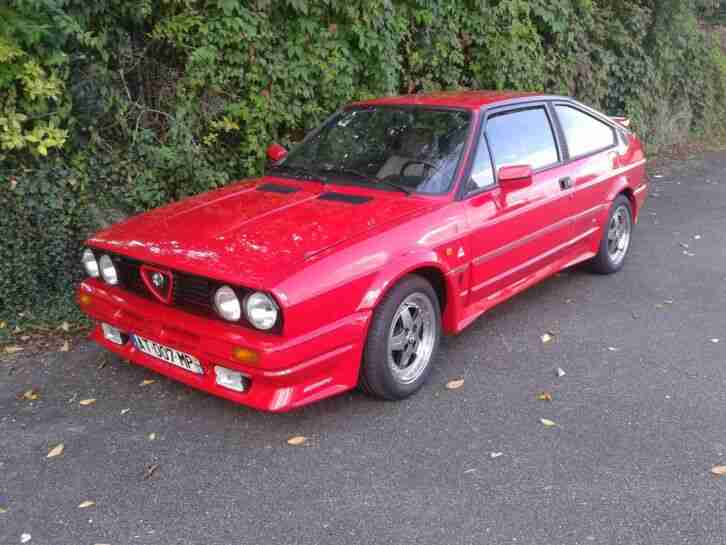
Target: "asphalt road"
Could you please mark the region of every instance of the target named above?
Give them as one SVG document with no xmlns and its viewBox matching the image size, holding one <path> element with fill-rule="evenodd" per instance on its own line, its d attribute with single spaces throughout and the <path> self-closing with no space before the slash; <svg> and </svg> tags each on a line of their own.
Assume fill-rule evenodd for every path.
<svg viewBox="0 0 726 545">
<path fill-rule="evenodd" d="M 551 279 L 486 314 L 460 336 L 445 340 L 431 379 L 419 394 L 402 403 L 382 403 L 355 392 L 285 415 L 262 414 L 192 390 L 111 357 L 100 367 L 105 355 L 89 342 L 40 357 L 14 356 L 0 361 L 0 509 L 0 544 L 20 543 L 23 532 L 32 535 L 30 544 L 201 544 L 208 545 L 267 544 L 713 544 L 726 543 L 726 477 L 711 476 L 710 469 L 726 459 L 726 153 L 651 169 L 655 188 L 636 231 L 632 253 L 621 274 L 605 278 L 574 269 Z M 21 401 L 16 397 L 32 386 L 42 393 L 39 401 Z M 309 437 L 307 445 L 292 448 L 285 441 L 294 434 Z M 462 389 L 446 390 L 447 380 L 464 377 Z M 63 442 L 64 454 L 48 460 L 47 451 Z M 539 391 L 552 392 L 553 402 L 536 400 Z M 97 398 L 95 405 L 80 406 L 83 398 Z M 543 333 L 552 332 L 554 341 L 542 344 Z M 556 427 L 543 427 L 540 418 L 552 419 Z M 85 500 L 95 501 L 94 507 L 77 508 Z M 146 378 L 156 378 L 155 384 L 139 385 Z"/>
</svg>

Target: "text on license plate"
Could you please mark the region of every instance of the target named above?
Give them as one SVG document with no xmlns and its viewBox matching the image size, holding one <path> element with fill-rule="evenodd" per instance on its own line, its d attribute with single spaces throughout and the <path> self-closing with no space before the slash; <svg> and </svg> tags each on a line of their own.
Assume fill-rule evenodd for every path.
<svg viewBox="0 0 726 545">
<path fill-rule="evenodd" d="M 200 361 L 196 358 L 188 354 L 141 337 L 137 335 L 132 335 L 134 344 L 140 351 L 174 365 L 197 374 L 202 374 L 203 370 Z"/>
</svg>

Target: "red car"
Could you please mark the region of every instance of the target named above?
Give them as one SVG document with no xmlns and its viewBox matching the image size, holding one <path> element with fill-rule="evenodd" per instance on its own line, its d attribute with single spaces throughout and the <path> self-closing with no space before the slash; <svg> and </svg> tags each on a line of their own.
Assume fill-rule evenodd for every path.
<svg viewBox="0 0 726 545">
<path fill-rule="evenodd" d="M 457 92 L 384 98 L 352 104 L 336 113 L 289 152 L 274 143 L 268 150 L 269 166 L 263 178 L 242 181 L 131 218 L 90 237 L 82 258 L 88 277 L 79 287 L 79 305 L 97 323 L 91 338 L 121 357 L 202 390 L 261 410 L 286 411 L 360 386 L 383 399 L 402 399 L 419 389 L 431 370 L 442 333 L 456 334 L 491 307 L 564 268 L 584 261 L 597 273 L 614 273 L 621 268 L 630 247 L 632 230 L 648 192 L 643 149 L 623 118 L 610 118 L 570 98 L 505 92 Z"/>
</svg>

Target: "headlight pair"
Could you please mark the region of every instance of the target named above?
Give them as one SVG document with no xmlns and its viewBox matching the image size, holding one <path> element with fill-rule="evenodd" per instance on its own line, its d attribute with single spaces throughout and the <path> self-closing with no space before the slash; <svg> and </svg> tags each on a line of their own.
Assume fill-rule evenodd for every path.
<svg viewBox="0 0 726 545">
<path fill-rule="evenodd" d="M 118 272 L 110 257 L 106 253 L 97 260 L 92 250 L 86 247 L 82 255 L 82 263 L 88 275 L 93 278 L 102 277 L 105 282 L 114 285 L 118 284 Z"/>
<path fill-rule="evenodd" d="M 224 285 L 217 289 L 214 295 L 214 305 L 217 312 L 224 319 L 230 321 L 238 321 L 242 316 L 243 308 L 247 320 L 256 328 L 262 330 L 268 330 L 275 326 L 278 320 L 279 314 L 278 306 L 270 296 L 262 292 L 254 292 L 245 297 L 242 304 L 235 291 L 231 287 Z"/>
</svg>

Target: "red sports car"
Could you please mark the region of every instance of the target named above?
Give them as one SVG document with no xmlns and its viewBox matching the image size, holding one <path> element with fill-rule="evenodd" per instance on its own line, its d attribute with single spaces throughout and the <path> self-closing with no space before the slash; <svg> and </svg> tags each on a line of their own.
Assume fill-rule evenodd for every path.
<svg viewBox="0 0 726 545">
<path fill-rule="evenodd" d="M 268 150 L 269 166 L 263 178 L 242 181 L 131 218 L 90 237 L 81 259 L 88 275 L 78 292 L 80 306 L 97 323 L 91 338 L 121 357 L 202 390 L 259 409 L 282 412 L 359 386 L 384 399 L 402 399 L 420 388 L 431 370 L 442 333 L 456 334 L 491 307 L 564 268 L 586 261 L 595 273 L 614 273 L 622 267 L 631 243 L 632 230 L 648 192 L 643 149 L 623 118 L 610 118 L 568 97 L 498 92 L 454 92 L 375 99 L 343 107 L 290 151 L 274 143 Z"/>
</svg>

